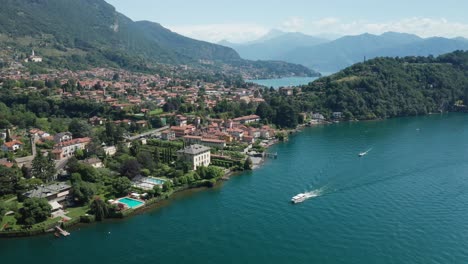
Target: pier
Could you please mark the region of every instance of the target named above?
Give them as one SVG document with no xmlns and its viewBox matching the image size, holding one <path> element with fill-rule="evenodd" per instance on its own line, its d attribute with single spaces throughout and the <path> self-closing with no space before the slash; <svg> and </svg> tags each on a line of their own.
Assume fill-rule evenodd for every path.
<svg viewBox="0 0 468 264">
<path fill-rule="evenodd" d="M 65 237 L 70 235 L 70 233 L 64 230 L 58 226 L 55 227 L 55 228 L 61 235 Z"/>
</svg>

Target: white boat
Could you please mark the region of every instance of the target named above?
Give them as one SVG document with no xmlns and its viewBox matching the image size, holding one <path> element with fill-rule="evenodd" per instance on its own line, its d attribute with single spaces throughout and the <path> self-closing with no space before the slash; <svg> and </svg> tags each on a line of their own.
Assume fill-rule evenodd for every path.
<svg viewBox="0 0 468 264">
<path fill-rule="evenodd" d="M 319 195 L 315 192 L 310 192 L 306 193 L 301 193 L 293 197 L 292 196 L 291 202 L 295 204 L 304 202 L 306 200 L 310 198 L 316 197 Z"/>
<path fill-rule="evenodd" d="M 359 153 L 358 155 L 359 157 L 363 157 L 367 155 L 372 149 L 370 149 L 364 152 Z"/>
<path fill-rule="evenodd" d="M 302 193 L 297 195 L 293 197 L 292 196 L 291 202 L 295 204 L 298 203 L 304 202 L 307 198 L 306 194 L 304 193 Z"/>
</svg>

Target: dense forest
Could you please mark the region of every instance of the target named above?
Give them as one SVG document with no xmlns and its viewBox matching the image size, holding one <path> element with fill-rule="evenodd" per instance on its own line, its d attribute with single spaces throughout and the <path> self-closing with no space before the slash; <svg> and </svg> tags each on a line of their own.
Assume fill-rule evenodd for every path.
<svg viewBox="0 0 468 264">
<path fill-rule="evenodd" d="M 336 74 L 321 79 L 302 87 L 303 95 L 303 105 L 306 104 L 316 111 L 330 116 L 332 112 L 342 112 L 346 119 L 370 119 L 420 115 L 444 111 L 460 111 L 468 101 L 468 52 L 458 51 L 437 57 L 378 58 L 354 65 Z"/>
</svg>

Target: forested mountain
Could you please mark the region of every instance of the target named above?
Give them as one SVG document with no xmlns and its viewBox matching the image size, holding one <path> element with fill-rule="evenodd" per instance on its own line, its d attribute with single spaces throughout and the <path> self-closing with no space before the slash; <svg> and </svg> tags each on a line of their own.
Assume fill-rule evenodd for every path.
<svg viewBox="0 0 468 264">
<path fill-rule="evenodd" d="M 242 58 L 250 59 L 279 60 L 303 65 L 320 72 L 336 72 L 347 67 L 364 60 L 379 57 L 429 56 L 430 55 L 436 56 L 458 50 L 468 50 L 468 40 L 462 37 L 451 39 L 438 37 L 428 38 L 422 38 L 415 35 L 403 33 L 389 32 L 380 35 L 366 34 L 354 36 L 345 36 L 332 41 L 298 33 L 288 33 L 275 31 L 258 40 L 243 44 L 234 44 L 224 41 L 219 44 L 234 48 L 240 54 Z"/>
<path fill-rule="evenodd" d="M 364 34 L 356 36 L 346 36 L 331 42 L 309 47 L 302 47 L 274 58 L 294 63 L 299 63 L 323 72 L 335 72 L 342 69 L 364 60 L 364 58 L 371 59 L 376 57 L 395 56 L 427 56 L 431 55 L 436 56 L 457 50 L 468 50 L 468 40 L 461 38 L 452 39 L 442 38 L 430 38 L 424 39 L 414 35 L 390 32 L 380 35 Z"/>
<path fill-rule="evenodd" d="M 77 64 L 91 64 L 95 65 L 108 64 L 130 68 L 144 68 L 149 64 L 159 63 L 170 64 L 188 64 L 214 68 L 215 63 L 236 67 L 240 64 L 254 68 L 259 72 L 276 74 L 275 63 L 265 68 L 258 68 L 258 64 L 244 60 L 231 48 L 192 39 L 176 34 L 156 23 L 144 21 L 136 22 L 117 12 L 114 7 L 102 0 L 0 0 L 0 46 L 13 48 L 16 54 L 30 52 L 33 47 L 46 58 L 46 62 L 55 66 L 71 67 Z M 306 68 L 295 65 L 285 64 L 291 66 L 290 74 L 303 75 L 310 75 L 311 71 Z"/>
<path fill-rule="evenodd" d="M 464 105 L 468 100 L 468 52 L 463 50 L 435 57 L 378 58 L 354 65 L 334 75 L 320 79 L 302 88 L 305 95 L 301 95 L 315 111 L 322 112 L 330 116 L 332 112 L 343 112 L 345 119 L 369 119 L 428 114 L 441 111 L 464 110 Z"/>
</svg>

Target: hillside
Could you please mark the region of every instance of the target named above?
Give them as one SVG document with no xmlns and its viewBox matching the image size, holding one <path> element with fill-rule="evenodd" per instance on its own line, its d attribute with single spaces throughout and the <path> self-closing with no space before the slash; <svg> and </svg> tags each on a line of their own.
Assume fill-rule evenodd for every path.
<svg viewBox="0 0 468 264">
<path fill-rule="evenodd" d="M 12 50 L 11 56 L 25 56 L 34 48 L 41 56 L 45 57 L 45 64 L 51 67 L 59 67 L 74 68 L 89 65 L 95 66 L 100 65 L 116 66 L 140 70 L 158 64 L 170 64 L 174 65 L 187 64 L 213 71 L 226 66 L 235 67 L 239 64 L 247 65 L 266 75 L 277 75 L 274 62 L 270 67 L 258 68 L 258 64 L 243 60 L 233 49 L 210 43 L 195 40 L 176 34 L 156 23 L 144 21 L 136 22 L 117 12 L 114 7 L 102 0 L 0 0 L 0 47 Z M 309 75 L 313 73 L 306 68 L 291 64 L 291 71 L 287 74 L 296 75 Z M 249 67 L 237 69 L 240 73 Z M 280 72 L 285 72 L 283 67 Z"/>
<path fill-rule="evenodd" d="M 365 58 L 370 59 L 378 57 L 393 56 L 391 57 L 404 56 L 427 56 L 431 55 L 436 56 L 457 50 L 468 50 L 468 42 L 462 38 L 453 39 L 439 38 L 432 38 L 422 39 L 417 36 L 408 34 L 390 32 L 380 35 L 364 34 L 356 36 L 346 36 L 328 43 L 317 45 L 310 47 L 300 47 L 290 52 L 279 55 L 274 59 L 280 59 L 289 62 L 302 64 L 310 68 L 324 72 L 335 72 L 350 66 L 355 63 L 362 62 Z"/>
<path fill-rule="evenodd" d="M 295 32 L 283 32 L 275 30 L 258 40 L 243 44 L 235 44 L 224 41 L 219 43 L 219 44 L 230 47 L 236 50 L 242 58 L 254 60 L 266 60 L 279 59 L 281 54 L 291 52 L 297 48 L 304 47 L 309 47 L 328 42 L 328 41 L 324 39 Z"/>
<path fill-rule="evenodd" d="M 314 105 L 315 111 L 322 112 L 330 116 L 332 112 L 343 112 L 346 119 L 369 119 L 416 115 L 465 109 L 462 105 L 468 101 L 468 52 L 458 51 L 436 57 L 378 58 L 354 65 L 334 75 L 320 79 L 302 88 L 305 93 L 301 97 Z"/>
</svg>

